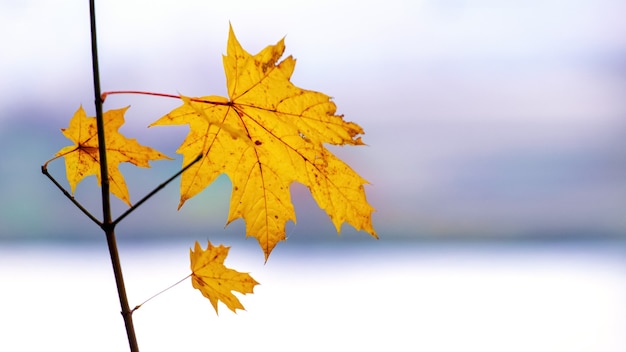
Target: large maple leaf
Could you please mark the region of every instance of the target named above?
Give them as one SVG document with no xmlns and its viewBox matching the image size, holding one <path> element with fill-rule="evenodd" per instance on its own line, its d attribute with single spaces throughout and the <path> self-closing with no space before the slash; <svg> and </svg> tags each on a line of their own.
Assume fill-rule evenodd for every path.
<svg viewBox="0 0 626 352">
<path fill-rule="evenodd" d="M 317 203 L 331 218 L 338 232 L 344 222 L 377 237 L 371 221 L 372 207 L 367 203 L 363 185 L 368 183 L 353 170 L 324 147 L 324 143 L 336 145 L 361 145 L 362 128 L 355 123 L 344 121 L 342 116 L 336 114 L 336 106 L 326 94 L 296 87 L 290 80 L 296 61 L 290 56 L 278 63 L 285 49 L 284 40 L 267 47 L 254 56 L 242 48 L 230 27 L 226 54 L 223 58 L 229 98 L 214 96 L 195 98 L 182 97 L 184 104 L 155 122 L 150 126 L 188 124 L 191 130 L 177 152 L 184 155 L 183 163 L 188 164 L 202 154 L 202 159 L 182 175 L 180 208 L 184 202 L 201 191 L 224 172 L 232 180 L 233 188 L 227 224 L 241 217 L 246 221 L 246 235 L 257 238 L 267 257 L 278 242 L 285 239 L 285 223 L 296 218 L 290 195 L 289 185 L 295 181 L 307 186 Z"/>
<path fill-rule="evenodd" d="M 123 176 L 118 167 L 121 162 L 129 162 L 140 167 L 150 167 L 149 160 L 171 159 L 152 148 L 141 145 L 134 139 L 127 138 L 117 131 L 124 123 L 124 114 L 127 108 L 111 110 L 104 112 L 103 116 L 105 135 L 109 183 L 111 193 L 119 198 L 130 206 L 130 196 Z M 76 144 L 62 148 L 56 153 L 55 158 L 64 157 L 65 161 L 67 178 L 73 194 L 78 183 L 87 176 L 96 175 L 99 183 L 101 185 L 99 146 L 98 148 L 97 126 L 95 117 L 88 117 L 81 105 L 69 122 L 69 127 L 62 130 L 63 134 Z"/>
<path fill-rule="evenodd" d="M 214 246 L 209 242 L 206 250 L 203 250 L 196 240 L 194 250 L 190 250 L 190 253 L 192 286 L 200 291 L 205 297 L 209 299 L 217 314 L 218 312 L 217 301 L 222 301 L 228 308 L 234 312 L 238 309 L 245 309 L 238 299 L 231 291 L 241 292 L 242 294 L 253 293 L 254 286 L 258 284 L 248 273 L 242 273 L 226 267 L 224 261 L 228 254 L 230 248 L 222 245 Z"/>
</svg>

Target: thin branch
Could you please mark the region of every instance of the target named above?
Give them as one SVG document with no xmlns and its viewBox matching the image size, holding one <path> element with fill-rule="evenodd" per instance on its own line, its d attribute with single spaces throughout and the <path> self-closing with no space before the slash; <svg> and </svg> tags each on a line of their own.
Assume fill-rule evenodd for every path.
<svg viewBox="0 0 626 352">
<path fill-rule="evenodd" d="M 113 226 L 117 225 L 118 223 L 151 197 L 184 172 L 196 163 L 203 157 L 201 153 L 198 157 L 164 182 L 159 185 L 154 189 L 135 204 L 122 214 L 114 221 L 112 223 Z"/>
<path fill-rule="evenodd" d="M 95 217 L 74 198 L 68 191 L 63 188 L 63 186 L 58 183 L 48 171 L 46 165 L 43 165 L 41 168 L 43 174 L 47 176 L 62 192 L 64 195 L 88 217 L 93 221 L 100 227 L 102 227 L 102 222 Z"/>
<path fill-rule="evenodd" d="M 95 0 L 89 0 L 90 15 L 91 45 L 92 66 L 94 89 L 99 151 L 102 199 L 103 221 L 102 228 L 105 233 L 110 256 L 112 264 L 119 298 L 121 307 L 121 311 L 124 321 L 131 352 L 137 352 L 139 351 L 132 318 L 132 312 L 129 307 L 116 241 L 114 229 L 114 225 L 111 220 L 110 192 L 105 139 L 102 106 L 97 45 L 95 5 Z"/>
<path fill-rule="evenodd" d="M 188 278 L 193 274 L 189 274 L 189 275 L 180 280 L 166 288 L 155 294 L 140 304 L 136 306 L 132 309 L 131 313 L 138 309 L 146 303 L 156 297 L 172 288 L 184 281 Z"/>
</svg>

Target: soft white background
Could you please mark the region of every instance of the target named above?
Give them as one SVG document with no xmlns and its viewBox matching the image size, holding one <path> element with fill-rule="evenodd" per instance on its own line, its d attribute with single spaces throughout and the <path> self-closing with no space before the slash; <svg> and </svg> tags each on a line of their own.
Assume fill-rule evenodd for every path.
<svg viewBox="0 0 626 352">
<path fill-rule="evenodd" d="M 624 256 L 609 247 L 563 246 L 517 248 L 508 246 L 462 247 L 451 245 L 391 245 L 384 243 L 366 246 L 311 245 L 306 248 L 290 246 L 274 253 L 265 267 L 256 255 L 261 251 L 246 249 L 240 244 L 232 247 L 226 264 L 250 273 L 262 284 L 255 288 L 255 294 L 240 297 L 247 310 L 234 314 L 220 303 L 218 318 L 209 303 L 187 280 L 147 303 L 133 314 L 141 351 L 240 351 L 252 349 L 262 351 L 346 351 L 350 350 L 525 352 L 581 351 L 608 352 L 625 351 L 626 305 L 623 298 L 626 293 Z M 3 290 L 0 311 L 1 350 L 13 351 L 62 350 L 67 351 L 127 351 L 127 342 L 105 247 L 71 247 L 11 247 L 0 251 L 0 278 Z M 188 275 L 187 244 L 171 243 L 167 245 L 121 248 L 131 307 Z"/>
</svg>

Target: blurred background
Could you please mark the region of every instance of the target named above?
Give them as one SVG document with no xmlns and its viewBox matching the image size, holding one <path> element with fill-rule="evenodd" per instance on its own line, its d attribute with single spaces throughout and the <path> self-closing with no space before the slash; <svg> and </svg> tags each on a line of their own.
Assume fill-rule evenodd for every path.
<svg viewBox="0 0 626 352">
<path fill-rule="evenodd" d="M 234 315 L 222 305 L 217 318 L 208 302 L 185 281 L 135 312 L 140 347 L 148 352 L 198 348 L 332 351 L 380 348 L 389 351 L 626 351 L 626 308 L 626 98 L 626 2 L 618 0 L 540 1 L 325 1 L 181 1 L 111 0 L 97 2 L 97 14 L 102 90 L 140 90 L 192 96 L 226 94 L 222 62 L 230 21 L 243 47 L 253 53 L 286 37 L 286 54 L 298 59 L 292 80 L 297 86 L 333 95 L 339 113 L 363 126 L 365 147 L 331 149 L 370 182 L 366 189 L 380 241 L 344 225 L 340 237 L 303 185 L 292 185 L 298 221 L 287 226 L 288 240 L 278 245 L 266 265 L 255 239 L 245 240 L 242 220 L 225 227 L 231 184 L 224 176 L 178 211 L 178 182 L 172 183 L 121 223 L 116 230 L 132 306 L 189 274 L 187 252 L 194 241 L 232 244 L 228 265 L 251 274 L 263 284 L 241 300 L 248 310 Z M 103 234 L 39 171 L 42 164 L 70 142 L 60 133 L 81 103 L 90 116 L 94 115 L 87 1 L 32 1 L 0 2 L 0 294 L 0 350 L 111 351 L 127 347 Z M 121 132 L 176 159 L 153 162 L 153 169 L 122 166 L 134 202 L 178 170 L 181 160 L 175 152 L 186 134 L 186 127 L 145 128 L 180 102 L 152 97 L 115 95 L 106 99 L 105 110 L 131 105 Z M 78 185 L 75 197 L 100 218 L 99 189 L 93 176 Z M 67 187 L 62 159 L 49 165 L 50 173 Z M 113 197 L 115 215 L 126 207 Z"/>
</svg>

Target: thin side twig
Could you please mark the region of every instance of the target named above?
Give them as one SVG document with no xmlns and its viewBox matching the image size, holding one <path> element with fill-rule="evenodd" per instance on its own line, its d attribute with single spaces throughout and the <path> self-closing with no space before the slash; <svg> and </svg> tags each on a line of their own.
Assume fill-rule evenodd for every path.
<svg viewBox="0 0 626 352">
<path fill-rule="evenodd" d="M 135 204 L 118 217 L 112 224 L 114 226 L 127 216 L 142 204 L 163 188 L 188 169 L 203 158 L 201 153 L 199 156 L 175 174 L 159 185 L 154 189 Z"/>
<path fill-rule="evenodd" d="M 102 222 L 94 216 L 76 200 L 74 196 L 73 196 L 61 185 L 53 177 L 48 171 L 46 165 L 43 165 L 41 168 L 43 174 L 47 176 L 62 192 L 70 201 L 88 217 L 93 221 L 100 227 L 102 227 Z"/>
</svg>

